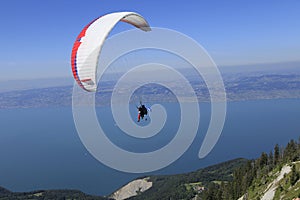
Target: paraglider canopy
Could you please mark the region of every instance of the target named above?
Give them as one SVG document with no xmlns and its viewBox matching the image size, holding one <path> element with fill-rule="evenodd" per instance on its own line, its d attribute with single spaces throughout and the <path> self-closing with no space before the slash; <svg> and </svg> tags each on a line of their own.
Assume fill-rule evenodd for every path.
<svg viewBox="0 0 300 200">
<path fill-rule="evenodd" d="M 73 75 L 80 87 L 87 91 L 92 92 L 97 90 L 97 68 L 99 56 L 104 42 L 110 32 L 119 21 L 122 21 L 130 24 L 144 31 L 151 31 L 150 27 L 146 20 L 140 15 L 136 13 L 132 12 L 118 12 L 105 15 L 94 20 L 84 27 L 78 36 L 73 46 L 71 58 L 71 62 Z"/>
</svg>

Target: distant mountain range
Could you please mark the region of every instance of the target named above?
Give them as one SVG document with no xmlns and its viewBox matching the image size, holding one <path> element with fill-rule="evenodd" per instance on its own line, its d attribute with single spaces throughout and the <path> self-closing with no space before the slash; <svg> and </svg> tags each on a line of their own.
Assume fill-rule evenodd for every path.
<svg viewBox="0 0 300 200">
<path fill-rule="evenodd" d="M 287 74 L 279 75 L 275 74 L 257 75 L 252 74 L 251 76 L 240 75 L 230 76 L 224 76 L 224 83 L 228 102 L 229 101 L 237 101 L 250 100 L 269 99 L 300 98 L 300 75 L 296 74 Z M 70 106 L 72 102 L 72 93 L 73 87 L 72 85 L 58 86 L 50 86 L 44 87 L 41 83 L 41 88 L 21 89 L 10 91 L 4 91 L 0 92 L 0 108 L 21 108 L 62 106 Z M 135 95 L 148 102 L 174 102 L 176 99 L 172 92 L 165 88 L 156 84 L 152 85 L 146 85 L 140 88 L 136 91 Z M 96 105 L 102 105 L 109 104 L 114 83 L 110 81 L 103 81 L 99 87 L 96 97 Z M 209 92 L 203 80 L 199 80 L 192 77 L 189 80 L 194 89 L 199 101 L 205 102 L 210 101 Z M 65 82 L 69 83 L 69 79 Z"/>
</svg>

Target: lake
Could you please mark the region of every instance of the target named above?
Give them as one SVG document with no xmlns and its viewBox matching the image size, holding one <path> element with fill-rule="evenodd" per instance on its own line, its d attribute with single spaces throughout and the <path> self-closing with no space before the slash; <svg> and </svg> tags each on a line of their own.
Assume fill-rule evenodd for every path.
<svg viewBox="0 0 300 200">
<path fill-rule="evenodd" d="M 14 191 L 26 191 L 42 189 L 77 189 L 90 194 L 107 195 L 134 178 L 147 174 L 133 174 L 120 172 L 109 168 L 99 162 L 90 155 L 81 142 L 75 128 L 73 120 L 71 107 L 63 107 L 59 108 L 0 109 L 1 130 L 0 137 L 0 185 Z M 209 123 L 210 111 L 210 103 L 200 103 L 201 119 L 197 136 L 190 148 L 181 158 L 166 168 L 148 174 L 170 174 L 188 172 L 210 165 L 238 157 L 251 158 L 256 158 L 264 151 L 268 153 L 272 150 L 275 144 L 286 145 L 290 139 L 298 139 L 300 135 L 300 99 L 285 99 L 281 100 L 265 100 L 234 102 L 228 102 L 226 122 L 221 136 L 215 147 L 208 156 L 203 159 L 198 159 L 197 155 Z M 98 119 L 108 132 L 113 132 L 108 136 L 112 141 L 123 148 L 130 150 L 135 149 L 139 151 L 145 151 L 164 146 L 173 137 L 172 133 L 178 128 L 177 123 L 173 123 L 180 115 L 177 104 L 166 104 L 169 117 L 162 133 L 152 140 L 141 140 L 133 139 L 111 130 L 114 126 L 109 108 L 103 107 L 97 108 Z"/>
</svg>

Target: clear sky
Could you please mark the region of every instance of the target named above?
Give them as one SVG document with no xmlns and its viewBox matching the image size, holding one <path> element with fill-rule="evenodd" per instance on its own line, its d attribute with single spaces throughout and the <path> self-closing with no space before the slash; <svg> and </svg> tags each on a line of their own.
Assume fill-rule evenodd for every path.
<svg viewBox="0 0 300 200">
<path fill-rule="evenodd" d="M 215 0 L 177 0 L 77 0 L 1 0 L 0 10 L 1 42 L 0 65 L 1 69 L 0 80 L 4 80 L 64 76 L 71 76 L 69 60 L 73 43 L 77 35 L 85 25 L 95 18 L 104 14 L 117 11 L 134 11 L 139 13 L 147 19 L 151 26 L 170 28 L 181 32 L 195 39 L 206 49 L 218 65 L 236 65 L 256 63 L 266 63 L 294 61 L 300 61 L 300 1 L 296 0 L 279 1 L 273 0 L 251 0 L 246 1 L 238 0 L 219 1 Z"/>
</svg>

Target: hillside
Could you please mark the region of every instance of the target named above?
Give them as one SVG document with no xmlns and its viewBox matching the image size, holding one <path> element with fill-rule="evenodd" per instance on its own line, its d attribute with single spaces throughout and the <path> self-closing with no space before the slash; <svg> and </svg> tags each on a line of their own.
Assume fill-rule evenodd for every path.
<svg viewBox="0 0 300 200">
<path fill-rule="evenodd" d="M 285 176 L 284 176 L 282 180 L 278 182 L 276 190 L 274 196 L 274 200 L 281 199 L 285 200 L 288 199 L 292 199 L 297 197 L 300 198 L 300 183 L 299 179 L 300 165 L 299 161 L 291 164 L 291 172 Z"/>
<path fill-rule="evenodd" d="M 60 199 L 70 199 L 91 200 L 104 200 L 108 198 L 89 195 L 85 194 L 82 192 L 75 190 L 43 190 L 28 192 L 12 192 L 4 188 L 0 187 L 0 200 L 26 200 L 30 199 L 31 200 Z"/>
<path fill-rule="evenodd" d="M 153 183 L 149 180 L 149 177 L 145 177 L 147 178 L 137 179 L 135 180 L 130 182 L 115 192 L 109 197 L 116 200 L 121 200 L 129 198 L 137 195 L 147 190 L 152 187 Z"/>
<path fill-rule="evenodd" d="M 270 151 L 268 155 L 264 151 L 258 159 L 248 161 L 246 164 L 236 169 L 233 174 L 233 180 L 226 183 L 224 182 L 216 184 L 211 184 L 200 194 L 198 199 L 228 199 L 251 200 L 256 200 L 287 199 L 291 200 L 300 196 L 300 145 L 300 141 L 291 140 L 286 147 L 279 147 L 279 145 L 275 146 L 273 151 Z"/>
<path fill-rule="evenodd" d="M 272 199 L 277 200 L 281 199 L 282 200 L 290 200 L 295 198 L 300 197 L 300 183 L 299 179 L 300 171 L 300 161 L 292 162 L 283 166 L 279 166 L 273 170 L 268 174 L 268 179 L 256 179 L 243 196 L 238 200 L 255 199 L 268 200 Z"/>
<path fill-rule="evenodd" d="M 196 196 L 197 193 L 201 192 L 202 189 L 207 187 L 211 182 L 224 182 L 231 181 L 233 177 L 232 174 L 234 170 L 243 165 L 248 161 L 241 158 L 229 161 L 192 172 L 184 174 L 172 175 L 168 175 L 150 176 L 147 181 L 152 183 L 152 187 L 144 192 L 141 192 L 136 196 L 129 199 L 136 200 L 146 200 L 169 199 L 190 199 Z"/>
<path fill-rule="evenodd" d="M 300 160 L 300 141 L 298 142 L 291 140 L 286 147 L 275 146 L 273 151 L 268 154 L 263 152 L 260 157 L 254 160 L 237 159 L 212 166 L 189 173 L 175 175 L 155 176 L 151 176 L 146 180 L 153 185 L 148 190 L 138 191 L 128 199 L 135 200 L 175 199 L 212 200 L 216 199 L 221 200 L 235 199 L 244 200 L 256 200 L 261 199 L 265 200 L 278 199 L 292 199 L 300 196 Z M 128 192 L 122 188 L 124 193 Z"/>
</svg>

